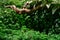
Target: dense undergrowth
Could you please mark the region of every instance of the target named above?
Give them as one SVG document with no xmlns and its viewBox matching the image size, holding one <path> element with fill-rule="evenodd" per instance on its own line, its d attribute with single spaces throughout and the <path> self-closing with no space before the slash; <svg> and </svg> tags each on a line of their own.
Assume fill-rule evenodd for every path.
<svg viewBox="0 0 60 40">
<path fill-rule="evenodd" d="M 15 5 L 20 8 L 24 5 L 23 4 L 28 0 L 0 0 L 0 40 L 60 40 L 60 5 L 58 4 L 51 4 L 50 8 L 48 9 L 47 7 L 41 8 L 43 9 L 38 9 L 37 11 L 30 14 L 25 13 L 23 14 L 18 14 L 13 10 L 9 8 L 6 8 L 3 6 L 8 5 Z"/>
</svg>

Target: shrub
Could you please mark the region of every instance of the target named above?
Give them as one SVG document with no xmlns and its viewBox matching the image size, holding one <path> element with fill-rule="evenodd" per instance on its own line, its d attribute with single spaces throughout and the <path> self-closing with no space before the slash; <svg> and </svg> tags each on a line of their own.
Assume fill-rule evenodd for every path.
<svg viewBox="0 0 60 40">
<path fill-rule="evenodd" d="M 0 0 L 0 39 L 3 40 L 60 40 L 60 33 L 59 35 L 60 31 L 60 4 L 51 4 L 49 10 L 46 6 L 42 8 L 37 10 L 34 12 L 30 14 L 25 13 L 27 14 L 23 13 L 25 14 L 17 14 L 16 12 L 9 8 L 6 8 L 3 6 L 8 5 L 15 5 L 20 8 L 24 5 L 23 4 L 28 0 L 20 0 L 22 1 L 18 0 L 2 0 L 4 1 Z"/>
</svg>

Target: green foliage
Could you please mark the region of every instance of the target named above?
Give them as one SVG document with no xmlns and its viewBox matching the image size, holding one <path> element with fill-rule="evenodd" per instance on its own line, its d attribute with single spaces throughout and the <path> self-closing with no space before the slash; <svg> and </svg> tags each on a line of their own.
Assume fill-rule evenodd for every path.
<svg viewBox="0 0 60 40">
<path fill-rule="evenodd" d="M 6 40 L 36 40 L 39 39 L 37 40 L 41 39 L 44 40 L 42 39 L 47 39 L 47 35 L 42 33 L 41 35 L 39 32 L 38 32 L 28 29 L 24 26 L 20 29 L 22 30 L 16 30 L 8 29 L 4 29 L 0 28 L 1 29 L 0 32 L 0 39 L 3 40 L 1 39 Z"/>
<path fill-rule="evenodd" d="M 57 34 L 54 34 L 50 35 L 52 34 L 47 35 L 44 33 L 39 33 L 39 31 L 36 31 L 28 29 L 24 26 L 20 29 L 22 30 L 16 30 L 8 29 L 4 29 L 0 28 L 0 39 L 3 40 L 60 40 L 60 34 L 56 35 Z"/>
<path fill-rule="evenodd" d="M 56 4 L 55 3 L 53 4 L 51 3 L 53 1 L 49 0 L 47 1 L 45 0 L 43 1 L 43 5 L 45 1 L 49 3 L 45 5 L 45 7 L 41 8 L 41 9 L 36 10 L 36 11 L 30 14 L 24 13 L 24 14 L 18 14 L 15 11 L 9 8 L 5 8 L 4 6 L 6 5 L 16 5 L 17 7 L 21 8 L 25 2 L 29 0 L 0 0 L 0 38 L 1 40 L 60 40 L 60 5 L 58 1 Z M 46 5 L 48 5 L 49 6 L 49 8 L 46 7 Z M 53 0 L 54 2 L 56 2 Z M 50 4 L 50 6 L 48 4 Z M 41 32 L 41 33 L 40 33 Z M 48 34 L 48 35 L 47 34 Z"/>
</svg>

